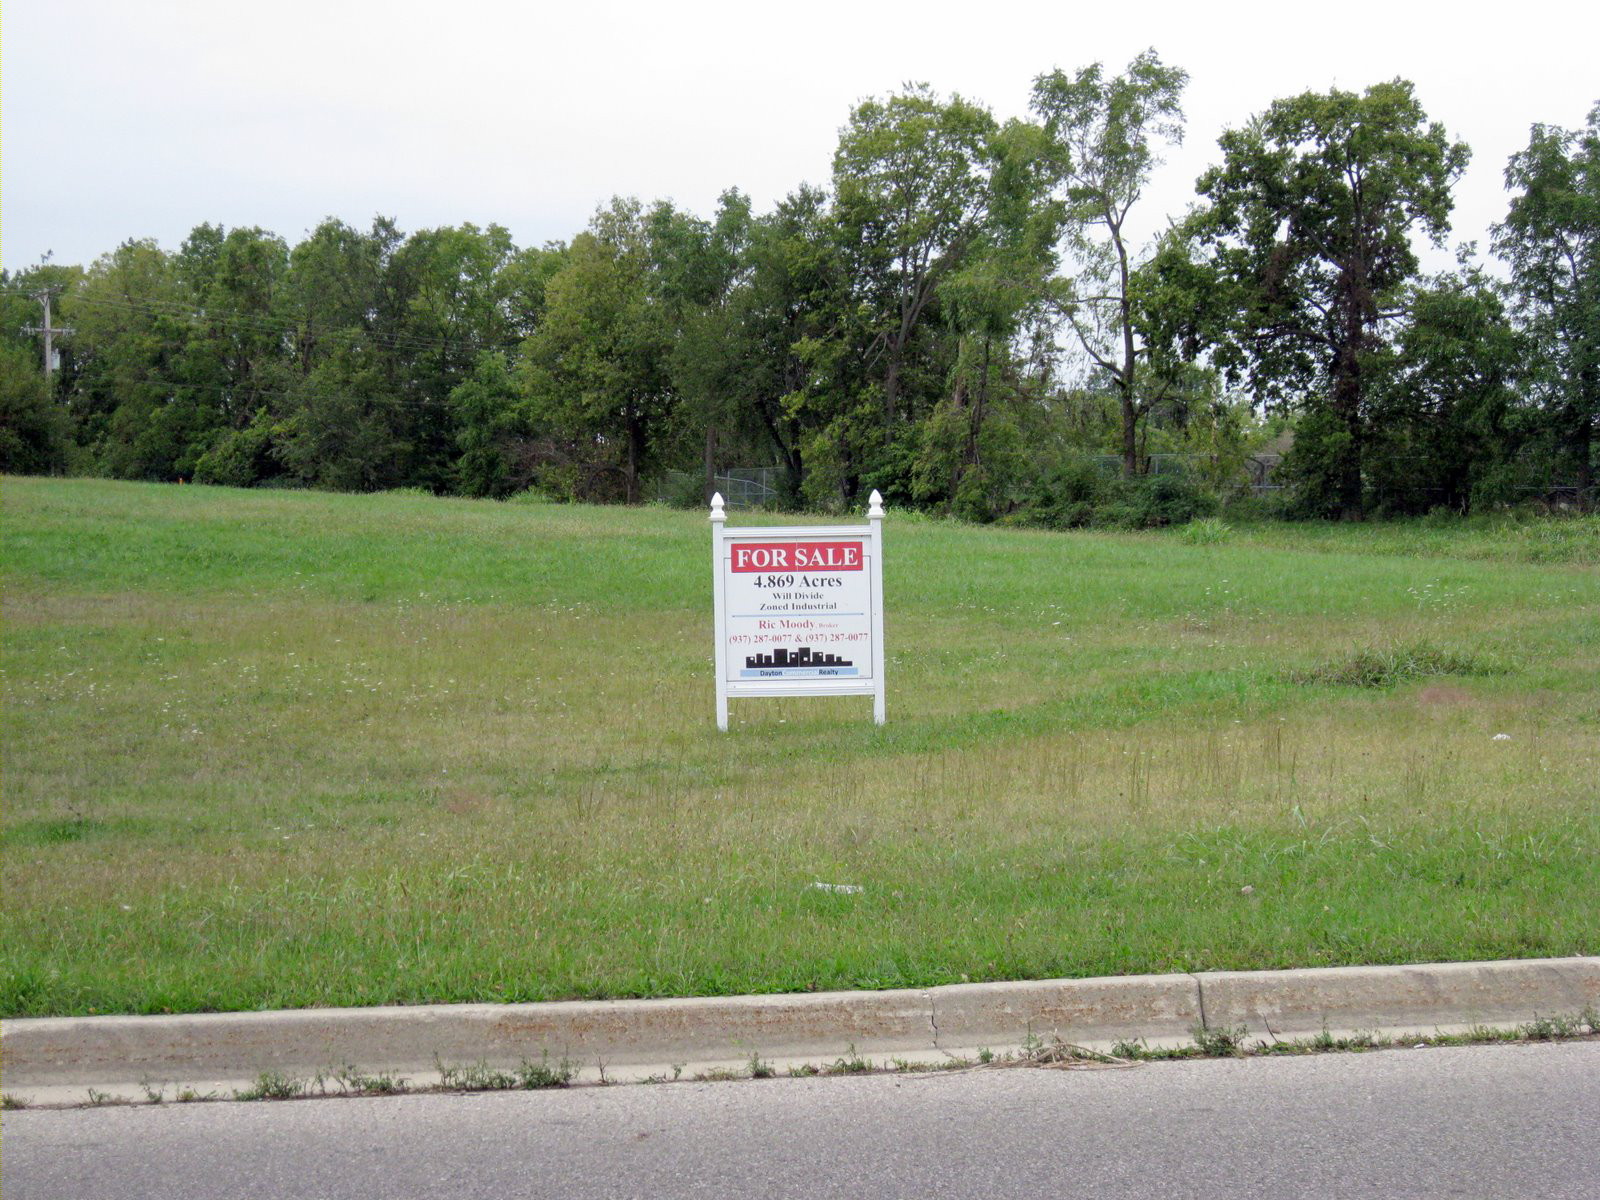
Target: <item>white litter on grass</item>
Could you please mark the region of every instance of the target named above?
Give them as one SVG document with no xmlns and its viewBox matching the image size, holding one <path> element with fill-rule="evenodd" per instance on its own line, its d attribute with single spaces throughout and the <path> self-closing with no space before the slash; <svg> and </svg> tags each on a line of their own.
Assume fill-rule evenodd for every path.
<svg viewBox="0 0 1600 1200">
<path fill-rule="evenodd" d="M 859 885 L 827 883 L 816 881 L 807 886 L 811 889 L 836 894 L 859 894 L 863 892 L 863 887 Z"/>
<path fill-rule="evenodd" d="M 1491 740 L 1496 742 L 1503 741 L 1510 741 L 1512 736 L 1507 733 L 1498 733 L 1493 736 Z"/>
</svg>

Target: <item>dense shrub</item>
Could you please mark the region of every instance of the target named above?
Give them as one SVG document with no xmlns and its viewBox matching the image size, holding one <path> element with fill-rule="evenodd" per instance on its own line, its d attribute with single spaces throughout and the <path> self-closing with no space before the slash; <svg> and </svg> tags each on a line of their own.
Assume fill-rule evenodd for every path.
<svg viewBox="0 0 1600 1200">
<path fill-rule="evenodd" d="M 1074 456 L 1061 459 L 1043 473 L 1032 488 L 1023 509 L 1025 523 L 1058 529 L 1079 528 L 1094 524 L 1097 513 L 1108 501 L 1119 482 L 1093 460 Z"/>
<path fill-rule="evenodd" d="M 1278 467 L 1278 476 L 1289 488 L 1288 516 L 1297 519 L 1337 519 L 1341 513 L 1340 471 L 1344 462 L 1351 452 L 1351 436 L 1335 416 L 1321 409 L 1303 415 L 1296 425 L 1294 443 Z"/>
<path fill-rule="evenodd" d="M 277 473 L 277 464 L 272 454 L 273 428 L 265 410 L 260 410 L 249 426 L 223 434 L 198 460 L 194 469 L 195 483 L 239 487 L 253 486 Z"/>
<path fill-rule="evenodd" d="M 1100 511 L 1096 523 L 1126 528 L 1152 528 L 1184 524 L 1197 518 L 1214 515 L 1218 507 L 1216 498 L 1188 475 L 1179 472 L 1145 476 L 1129 481 L 1118 481 L 1115 498 Z"/>
<path fill-rule="evenodd" d="M 1061 529 L 1092 527 L 1139 529 L 1185 524 L 1197 518 L 1214 515 L 1220 506 L 1214 494 L 1186 472 L 1167 472 L 1126 480 L 1111 473 L 1096 459 L 1075 456 L 1060 459 L 1038 478 L 1014 523 Z"/>
<path fill-rule="evenodd" d="M 0 471 L 25 474 L 51 474 L 67 470 L 70 441 L 70 422 L 64 409 L 52 401 L 42 374 L 32 370 L 26 353 L 11 347 L 0 347 Z"/>
</svg>

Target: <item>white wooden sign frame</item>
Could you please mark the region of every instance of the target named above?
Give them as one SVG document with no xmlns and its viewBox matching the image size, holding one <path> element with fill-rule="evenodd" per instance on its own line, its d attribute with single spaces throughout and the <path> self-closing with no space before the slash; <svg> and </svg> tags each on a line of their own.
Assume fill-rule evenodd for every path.
<svg viewBox="0 0 1600 1200">
<path fill-rule="evenodd" d="M 884 513 L 880 493 L 872 491 L 865 525 L 813 526 L 768 526 L 727 528 L 723 497 L 715 493 L 711 505 L 717 723 L 721 731 L 729 729 L 729 698 L 792 696 L 871 695 L 875 724 L 885 724 L 882 528 Z"/>
</svg>

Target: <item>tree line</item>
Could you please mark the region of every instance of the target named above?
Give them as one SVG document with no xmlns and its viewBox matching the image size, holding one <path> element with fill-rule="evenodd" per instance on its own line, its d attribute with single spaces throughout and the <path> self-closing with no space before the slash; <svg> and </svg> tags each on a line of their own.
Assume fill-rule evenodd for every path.
<svg viewBox="0 0 1600 1200">
<path fill-rule="evenodd" d="M 1451 272 L 1423 274 L 1417 244 L 1446 245 L 1453 189 L 1469 158 L 1402 80 L 1281 99 L 1219 139 L 1220 160 L 1197 180 L 1195 203 L 1148 246 L 1134 242 L 1129 225 L 1164 148 L 1182 141 L 1185 72 L 1147 50 L 1118 74 L 1097 65 L 1038 77 L 1027 117 L 1000 121 L 983 105 L 918 84 L 853 107 L 839 137 L 829 188 L 802 185 L 762 214 L 735 188 L 705 217 L 663 201 L 613 200 L 568 242 L 519 248 L 504 227 L 464 225 L 404 233 L 385 217 L 363 229 L 329 218 L 294 245 L 268 230 L 199 225 L 175 252 L 131 239 L 85 268 L 48 263 L 0 275 L 0 467 L 11 471 L 366 491 L 402 487 L 497 498 L 532 489 L 560 498 L 638 503 L 673 470 L 692 500 L 727 466 L 776 465 L 787 502 L 814 507 L 853 505 L 874 487 L 892 502 L 987 520 L 1153 522 L 1199 510 L 1238 480 L 1244 460 L 1267 445 L 1288 447 L 1279 471 L 1291 512 L 1344 518 L 1509 504 L 1559 488 L 1592 500 L 1600 401 L 1600 104 L 1578 130 L 1538 124 L 1505 169 L 1509 206 L 1491 241 L 1504 271 L 1489 273 L 1465 250 Z M 53 296 L 59 362 L 44 370 L 39 297 Z"/>
</svg>

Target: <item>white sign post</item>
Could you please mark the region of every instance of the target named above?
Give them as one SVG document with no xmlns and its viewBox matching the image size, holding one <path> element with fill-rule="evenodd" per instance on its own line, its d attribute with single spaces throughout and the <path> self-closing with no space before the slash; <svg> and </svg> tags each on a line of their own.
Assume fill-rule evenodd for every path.
<svg viewBox="0 0 1600 1200">
<path fill-rule="evenodd" d="M 875 724 L 885 723 L 882 575 L 882 498 L 876 490 L 871 493 L 867 525 L 727 528 L 723 497 L 716 493 L 711 503 L 717 719 L 719 730 L 728 730 L 728 699 L 742 697 L 873 695 Z"/>
</svg>

